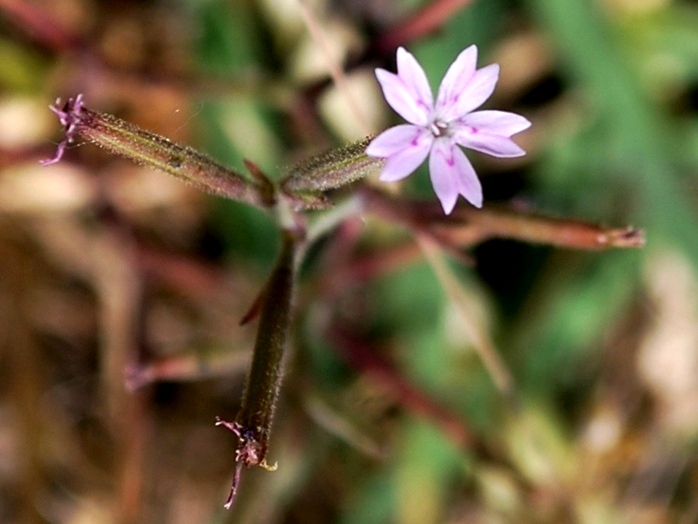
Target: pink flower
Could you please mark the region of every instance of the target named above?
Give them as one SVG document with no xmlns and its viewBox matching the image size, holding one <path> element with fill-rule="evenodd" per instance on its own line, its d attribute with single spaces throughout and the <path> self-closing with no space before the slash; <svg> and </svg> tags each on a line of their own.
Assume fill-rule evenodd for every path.
<svg viewBox="0 0 698 524">
<path fill-rule="evenodd" d="M 387 159 L 379 179 L 386 181 L 395 181 L 405 178 L 418 168 L 428 156 L 432 184 L 446 214 L 451 214 L 459 194 L 476 207 L 482 207 L 482 188 L 473 167 L 458 145 L 499 157 L 518 157 L 526 153 L 511 140 L 511 136 L 528 128 L 531 123 L 522 116 L 512 113 L 492 110 L 474 111 L 490 97 L 498 79 L 499 67 L 496 63 L 476 70 L 477 49 L 474 44 L 460 53 L 448 70 L 440 86 L 435 103 L 425 72 L 412 54 L 400 47 L 397 52 L 397 75 L 381 69 L 376 69 L 376 75 L 387 101 L 394 110 L 408 122 L 388 129 L 376 137 L 366 149 L 367 155 Z"/>
</svg>

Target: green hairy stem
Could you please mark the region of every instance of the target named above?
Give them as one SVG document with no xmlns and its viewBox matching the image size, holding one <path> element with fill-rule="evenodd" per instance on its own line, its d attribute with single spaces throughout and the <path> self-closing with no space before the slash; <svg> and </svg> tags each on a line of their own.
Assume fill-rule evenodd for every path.
<svg viewBox="0 0 698 524">
<path fill-rule="evenodd" d="M 205 192 L 262 207 L 268 203 L 263 190 L 258 183 L 229 168 L 223 166 L 206 156 L 189 147 L 177 144 L 166 138 L 142 129 L 112 115 L 95 112 L 83 107 L 81 112 L 77 130 L 84 138 L 113 153 L 122 156 L 139 164 L 161 170 L 182 180 Z"/>
</svg>

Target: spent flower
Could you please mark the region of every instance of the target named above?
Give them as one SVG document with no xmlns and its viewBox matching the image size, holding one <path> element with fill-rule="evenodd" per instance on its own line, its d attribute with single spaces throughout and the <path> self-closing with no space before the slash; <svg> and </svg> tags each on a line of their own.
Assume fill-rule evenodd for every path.
<svg viewBox="0 0 698 524">
<path fill-rule="evenodd" d="M 414 56 L 403 48 L 397 50 L 397 74 L 381 69 L 376 69 L 376 75 L 388 104 L 409 123 L 395 126 L 378 135 L 366 149 L 367 155 L 387 159 L 380 175 L 382 181 L 398 181 L 412 174 L 429 155 L 429 168 L 432 184 L 446 214 L 451 214 L 459 194 L 476 207 L 482 207 L 482 188 L 472 165 L 458 145 L 498 157 L 517 157 L 526 154 L 510 137 L 532 125 L 527 119 L 514 113 L 492 110 L 474 111 L 492 95 L 499 76 L 499 67 L 496 63 L 477 70 L 477 47 L 472 45 L 460 53 L 448 70 L 439 88 L 435 103 L 425 72 Z"/>
<path fill-rule="evenodd" d="M 65 132 L 65 138 L 58 144 L 56 154 L 50 159 L 42 160 L 40 163 L 45 166 L 56 163 L 61 160 L 66 148 L 75 140 L 78 125 L 83 115 L 84 108 L 83 103 L 83 95 L 79 94 L 74 98 L 70 97 L 64 105 L 60 98 L 56 99 L 55 103 L 49 106 L 50 110 L 58 116 L 60 123 L 64 126 Z"/>
</svg>

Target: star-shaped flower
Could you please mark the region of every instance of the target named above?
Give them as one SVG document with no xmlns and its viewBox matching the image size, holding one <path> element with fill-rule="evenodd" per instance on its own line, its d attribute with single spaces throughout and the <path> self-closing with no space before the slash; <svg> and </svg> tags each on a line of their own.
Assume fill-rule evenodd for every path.
<svg viewBox="0 0 698 524">
<path fill-rule="evenodd" d="M 499 157 L 518 157 L 526 153 L 510 139 L 513 135 L 528 128 L 531 122 L 515 113 L 491 110 L 474 111 L 490 97 L 498 79 L 499 67 L 496 63 L 476 70 L 477 49 L 474 44 L 460 53 L 448 70 L 440 86 L 435 103 L 425 72 L 413 55 L 403 48 L 397 50 L 397 75 L 382 69 L 376 69 L 376 75 L 388 104 L 409 123 L 389 128 L 376 137 L 366 149 L 367 155 L 387 159 L 379 178 L 384 181 L 395 181 L 405 178 L 417 169 L 428 156 L 432 184 L 446 214 L 451 214 L 459 194 L 476 207 L 482 207 L 482 188 L 473 167 L 458 145 Z"/>
</svg>

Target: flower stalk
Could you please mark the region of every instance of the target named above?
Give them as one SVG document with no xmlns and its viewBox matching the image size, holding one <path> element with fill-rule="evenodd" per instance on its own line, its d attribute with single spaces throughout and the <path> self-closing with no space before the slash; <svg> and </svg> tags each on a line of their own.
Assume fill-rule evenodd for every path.
<svg viewBox="0 0 698 524">
<path fill-rule="evenodd" d="M 166 138 L 138 127 L 115 116 L 90 110 L 83 104 L 83 96 L 80 94 L 63 104 L 59 98 L 50 108 L 58 117 L 66 133 L 65 137 L 58 145 L 56 153 L 53 158 L 41 161 L 42 165 L 50 165 L 59 161 L 67 148 L 79 136 L 115 154 L 126 158 L 138 164 L 161 170 L 207 193 L 267 209 L 275 205 L 280 195 L 296 210 L 329 208 L 332 204 L 326 196 L 327 192 L 359 180 L 382 167 L 384 160 L 367 156 L 365 152 L 369 139 L 360 140 L 354 144 L 318 155 L 285 170 L 280 185 L 275 184 L 251 161 L 245 160 L 245 165 L 251 176 L 226 167 L 190 147 L 178 144 Z"/>
<path fill-rule="evenodd" d="M 367 156 L 365 151 L 371 139 L 367 138 L 348 146 L 332 150 L 312 158 L 287 170 L 281 184 L 282 189 L 287 193 L 292 195 L 297 194 L 301 195 L 305 194 L 322 193 L 338 188 L 364 178 L 369 174 L 382 168 L 384 161 L 378 158 Z"/>
<path fill-rule="evenodd" d="M 456 210 L 449 217 L 445 217 L 437 205 L 432 202 L 395 197 L 376 188 L 361 187 L 360 196 L 364 208 L 372 214 L 394 223 L 399 223 L 414 231 L 438 241 L 443 249 L 451 251 L 471 247 L 493 238 L 511 239 L 529 243 L 584 250 L 601 250 L 615 248 L 639 248 L 645 245 L 645 232 L 635 227 L 612 228 L 582 220 L 555 217 L 516 208 L 498 205 L 488 206 L 478 209 L 463 207 Z"/>
<path fill-rule="evenodd" d="M 51 159 L 43 161 L 42 164 L 48 165 L 59 161 L 68 145 L 74 141 L 77 135 L 115 154 L 126 158 L 140 165 L 156 168 L 176 177 L 207 193 L 243 202 L 260 207 L 266 207 L 270 204 L 267 192 L 258 181 L 251 179 L 236 171 L 221 165 L 190 147 L 181 145 L 161 136 L 143 129 L 112 115 L 93 111 L 84 106 L 81 94 L 75 98 L 71 98 L 62 106 L 59 98 L 51 108 L 65 128 L 66 136 L 58 146 L 56 155 Z"/>
<path fill-rule="evenodd" d="M 234 433 L 238 438 L 235 473 L 225 506 L 228 510 L 234 501 L 240 481 L 242 468 L 258 466 L 271 471 L 276 470 L 276 465 L 270 466 L 266 461 L 268 442 L 283 375 L 284 357 L 292 315 L 292 308 L 295 273 L 295 260 L 301 238 L 294 231 L 283 230 L 281 250 L 276 265 L 266 286 L 260 310 L 260 318 L 251 366 L 247 379 L 240 410 L 234 422 L 229 422 L 218 419 L 215 425 L 223 425 Z"/>
</svg>

